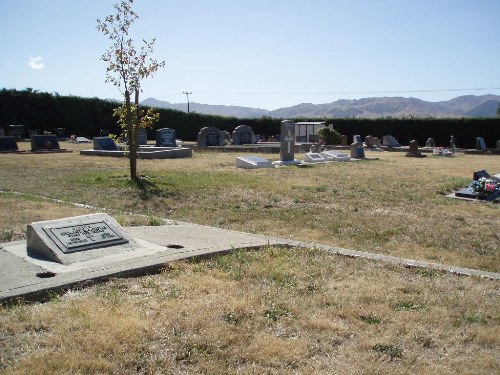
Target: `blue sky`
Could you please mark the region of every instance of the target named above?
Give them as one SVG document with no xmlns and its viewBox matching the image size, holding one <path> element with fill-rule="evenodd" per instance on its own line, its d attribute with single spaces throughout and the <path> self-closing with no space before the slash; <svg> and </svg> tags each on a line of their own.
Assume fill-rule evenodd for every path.
<svg viewBox="0 0 500 375">
<path fill-rule="evenodd" d="M 335 100 L 379 96 L 395 96 L 414 97 L 432 101 L 446 100 L 461 95 L 500 94 L 500 0 L 205 0 L 135 0 L 134 7 L 140 18 L 132 27 L 133 35 L 137 40 L 157 38 L 154 55 L 159 60 L 165 60 L 166 66 L 153 77 L 144 81 L 141 99 L 150 97 L 175 103 L 187 101 L 183 91 L 192 92 L 189 100 L 200 103 L 249 106 L 272 109 L 303 103 L 327 103 Z M 96 20 L 114 12 L 112 0 L 0 0 L 0 87 L 22 89 L 29 87 L 41 91 L 86 97 L 121 98 L 118 89 L 105 81 L 106 64 L 99 59 L 109 45 L 108 40 L 96 30 Z"/>
</svg>

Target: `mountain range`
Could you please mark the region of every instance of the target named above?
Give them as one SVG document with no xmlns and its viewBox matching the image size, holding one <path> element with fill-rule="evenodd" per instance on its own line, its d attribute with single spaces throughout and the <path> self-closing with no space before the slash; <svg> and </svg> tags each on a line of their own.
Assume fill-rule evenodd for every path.
<svg viewBox="0 0 500 375">
<path fill-rule="evenodd" d="M 469 95 L 457 97 L 448 101 L 430 102 L 415 98 L 393 97 L 375 97 L 351 100 L 343 99 L 329 103 L 321 104 L 304 103 L 270 111 L 265 109 L 239 106 L 214 105 L 202 104 L 194 102 L 190 102 L 190 111 L 203 114 L 227 116 L 239 118 L 259 118 L 265 116 L 280 118 L 343 118 L 347 117 L 368 118 L 395 117 L 496 117 L 497 108 L 500 102 L 500 96 L 489 94 L 480 96 Z M 174 109 L 187 112 L 187 103 L 171 103 L 151 98 L 141 101 L 142 105 L 158 108 Z"/>
</svg>

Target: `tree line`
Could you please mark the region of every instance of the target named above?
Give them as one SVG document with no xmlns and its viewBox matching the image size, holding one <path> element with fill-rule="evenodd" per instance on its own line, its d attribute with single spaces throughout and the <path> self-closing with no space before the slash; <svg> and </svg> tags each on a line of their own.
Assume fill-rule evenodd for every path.
<svg viewBox="0 0 500 375">
<path fill-rule="evenodd" d="M 27 134 L 30 129 L 52 132 L 58 128 L 65 128 L 67 135 L 75 134 L 89 138 L 100 135 L 101 131 L 120 135 L 121 129 L 113 113 L 114 109 L 120 107 L 122 103 L 96 98 L 84 98 L 76 96 L 63 96 L 56 93 L 47 93 L 29 89 L 24 90 L 2 89 L 0 93 L 0 127 L 5 127 L 10 124 L 21 124 L 26 126 Z M 355 134 L 363 136 L 369 135 L 381 137 L 389 134 L 394 136 L 402 144 L 407 144 L 415 138 L 422 147 L 430 136 L 434 138 L 437 146 L 447 146 L 452 134 L 457 141 L 457 147 L 474 148 L 476 137 L 483 137 L 488 147 L 495 147 L 496 141 L 500 139 L 500 118 L 394 118 L 364 119 L 354 118 L 316 119 L 301 118 L 294 121 L 324 121 L 340 133 L 348 136 L 350 142 Z M 148 129 L 148 139 L 155 139 L 156 130 L 162 128 L 174 129 L 178 138 L 188 141 L 194 141 L 200 129 L 207 126 L 211 126 L 231 132 L 239 125 L 248 125 L 258 134 L 270 136 L 279 134 L 281 119 L 266 117 L 248 119 L 191 113 L 168 109 L 157 109 L 160 115 L 159 120 L 152 129 Z"/>
</svg>

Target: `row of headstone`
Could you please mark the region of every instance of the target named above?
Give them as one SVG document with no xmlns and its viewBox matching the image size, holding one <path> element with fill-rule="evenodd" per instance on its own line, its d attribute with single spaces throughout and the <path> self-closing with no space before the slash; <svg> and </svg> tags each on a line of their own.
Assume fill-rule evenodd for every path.
<svg viewBox="0 0 500 375">
<path fill-rule="evenodd" d="M 231 135 L 226 131 L 222 131 L 214 127 L 205 127 L 200 130 L 197 136 L 197 144 L 201 147 L 220 146 L 224 146 L 227 141 L 231 141 L 234 145 L 257 144 L 257 138 L 252 128 L 246 125 L 240 125 L 234 129 Z"/>
</svg>

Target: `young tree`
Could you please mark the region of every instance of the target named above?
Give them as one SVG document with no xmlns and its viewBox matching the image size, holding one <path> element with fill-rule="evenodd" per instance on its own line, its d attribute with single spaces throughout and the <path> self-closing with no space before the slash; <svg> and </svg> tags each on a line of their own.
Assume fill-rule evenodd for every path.
<svg viewBox="0 0 500 375">
<path fill-rule="evenodd" d="M 97 19 L 97 29 L 110 39 L 112 44 L 100 58 L 108 64 L 106 75 L 106 82 L 110 82 L 118 88 L 124 97 L 125 115 L 124 120 L 129 142 L 130 176 L 133 181 L 137 178 L 137 165 L 138 131 L 140 124 L 139 94 L 141 90 L 141 81 L 153 75 L 157 70 L 165 65 L 164 61 L 160 62 L 150 57 L 153 51 L 155 38 L 148 42 L 143 40 L 139 51 L 135 47 L 133 41 L 129 36 L 129 30 L 132 24 L 139 18 L 132 8 L 133 0 L 124 0 L 113 4 L 116 13 L 108 16 L 103 20 Z M 134 108 L 131 102 L 131 94 L 134 94 Z M 134 109 L 136 113 L 132 114 Z"/>
</svg>

